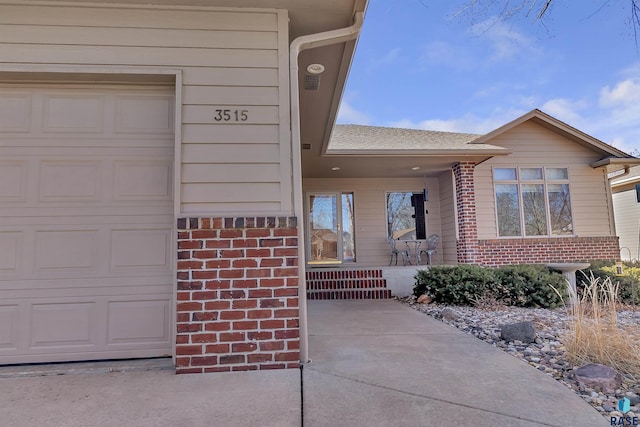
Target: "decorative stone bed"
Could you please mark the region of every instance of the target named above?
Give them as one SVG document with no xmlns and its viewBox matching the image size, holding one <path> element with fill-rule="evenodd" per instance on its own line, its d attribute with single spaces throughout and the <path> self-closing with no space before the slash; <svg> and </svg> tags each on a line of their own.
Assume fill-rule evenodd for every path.
<svg viewBox="0 0 640 427">
<path fill-rule="evenodd" d="M 566 331 L 568 320 L 566 309 L 535 309 L 512 307 L 502 307 L 495 309 L 481 309 L 473 307 L 450 307 L 439 304 L 419 304 L 414 296 L 398 299 L 403 303 L 430 316 L 456 327 L 520 359 L 564 384 L 579 395 L 607 418 L 614 417 L 632 417 L 640 415 L 640 379 L 623 376 L 620 388 L 611 393 L 606 393 L 597 387 L 591 388 L 575 380 L 575 370 L 580 366 L 573 366 L 566 357 L 561 338 Z M 535 342 L 528 344 L 520 341 L 506 342 L 500 338 L 501 325 L 532 320 L 537 334 Z M 624 327 L 630 327 L 640 332 L 640 310 L 635 312 L 631 311 L 622 311 L 618 313 L 618 324 Z M 630 412 L 623 414 L 617 411 L 617 401 L 626 396 L 631 402 Z"/>
</svg>

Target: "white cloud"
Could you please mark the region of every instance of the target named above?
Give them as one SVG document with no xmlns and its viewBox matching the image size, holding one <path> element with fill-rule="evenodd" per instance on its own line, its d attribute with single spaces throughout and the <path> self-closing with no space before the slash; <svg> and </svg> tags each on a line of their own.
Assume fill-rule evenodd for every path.
<svg viewBox="0 0 640 427">
<path fill-rule="evenodd" d="M 337 123 L 350 124 L 354 124 L 367 125 L 371 123 L 371 118 L 365 113 L 357 110 L 348 102 L 343 99 L 339 108 L 337 118 Z"/>
<path fill-rule="evenodd" d="M 582 100 L 574 101 L 563 98 L 555 98 L 545 102 L 540 108 L 544 112 L 576 128 L 581 128 L 584 124 L 584 119 L 579 111 L 584 111 L 588 106 L 587 102 Z"/>
<path fill-rule="evenodd" d="M 390 65 L 394 64 L 400 57 L 401 50 L 400 46 L 392 49 L 385 54 L 372 60 L 372 61 L 375 66 Z"/>
<path fill-rule="evenodd" d="M 518 31 L 513 26 L 501 21 L 494 17 L 475 24 L 470 29 L 470 33 L 482 39 L 487 39 L 491 44 L 492 54 L 489 59 L 494 62 L 507 60 L 517 56 L 528 56 L 541 54 L 541 50 L 535 43 L 533 39 Z"/>
<path fill-rule="evenodd" d="M 605 107 L 610 107 L 633 104 L 637 106 L 640 102 L 640 80 L 627 79 L 617 83 L 612 89 L 610 86 L 605 86 L 600 93 L 600 104 Z"/>
<path fill-rule="evenodd" d="M 463 70 L 467 69 L 471 66 L 470 55 L 465 52 L 461 52 L 456 47 L 449 43 L 441 41 L 434 41 L 429 43 L 424 48 L 420 59 L 422 66 L 430 66 L 434 65 L 447 66 L 457 70 Z"/>
<path fill-rule="evenodd" d="M 396 127 L 460 133 L 485 134 L 492 131 L 513 120 L 526 112 L 518 109 L 496 109 L 487 117 L 482 117 L 472 114 L 467 114 L 461 117 L 448 119 L 429 119 L 417 122 L 406 119 L 396 121 L 389 124 L 389 126 Z"/>
</svg>

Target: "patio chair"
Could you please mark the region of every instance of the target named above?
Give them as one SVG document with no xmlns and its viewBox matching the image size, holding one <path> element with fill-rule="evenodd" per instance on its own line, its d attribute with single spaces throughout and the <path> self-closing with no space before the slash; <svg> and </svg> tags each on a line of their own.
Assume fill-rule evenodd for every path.
<svg viewBox="0 0 640 427">
<path fill-rule="evenodd" d="M 430 265 L 432 264 L 432 255 L 437 252 L 437 248 L 440 237 L 436 234 L 431 234 L 426 241 L 426 248 L 419 251 L 419 260 L 422 265 L 422 253 L 426 254 L 427 258 L 427 264 Z"/>
<path fill-rule="evenodd" d="M 389 265 L 392 265 L 393 260 L 395 255 L 395 265 L 398 265 L 398 255 L 402 256 L 403 265 L 411 264 L 408 250 L 404 250 L 396 248 L 396 240 L 389 237 L 387 240 L 391 248 L 390 260 Z"/>
</svg>

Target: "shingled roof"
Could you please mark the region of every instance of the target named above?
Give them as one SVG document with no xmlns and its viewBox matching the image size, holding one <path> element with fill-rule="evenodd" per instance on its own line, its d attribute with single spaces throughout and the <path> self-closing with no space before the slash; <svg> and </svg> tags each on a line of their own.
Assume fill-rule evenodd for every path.
<svg viewBox="0 0 640 427">
<path fill-rule="evenodd" d="M 468 150 L 472 151 L 495 150 L 501 150 L 503 147 L 487 144 L 476 144 L 472 142 L 482 136 L 477 134 L 458 133 L 411 129 L 354 125 L 336 125 L 333 131 L 327 152 L 354 151 L 361 150 L 365 151 L 438 150 L 449 151 Z"/>
</svg>

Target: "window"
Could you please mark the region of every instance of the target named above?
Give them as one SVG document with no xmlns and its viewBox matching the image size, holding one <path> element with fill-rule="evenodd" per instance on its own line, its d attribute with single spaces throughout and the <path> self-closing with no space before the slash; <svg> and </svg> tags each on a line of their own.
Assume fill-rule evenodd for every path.
<svg viewBox="0 0 640 427">
<path fill-rule="evenodd" d="M 425 219 L 424 198 L 423 193 L 403 192 L 391 192 L 386 194 L 387 220 L 387 235 L 393 239 L 407 240 L 420 239 L 426 239 L 426 234 Z"/>
<path fill-rule="evenodd" d="M 307 195 L 308 225 L 307 241 L 308 247 L 308 257 L 309 263 L 341 263 L 347 261 L 355 261 L 356 251 L 355 244 L 354 201 L 353 193 L 342 192 L 344 193 L 311 193 Z"/>
<path fill-rule="evenodd" d="M 493 173 L 499 236 L 522 236 L 524 231 L 524 236 L 573 235 L 572 212 L 570 198 L 568 168 L 494 168 Z"/>
</svg>

